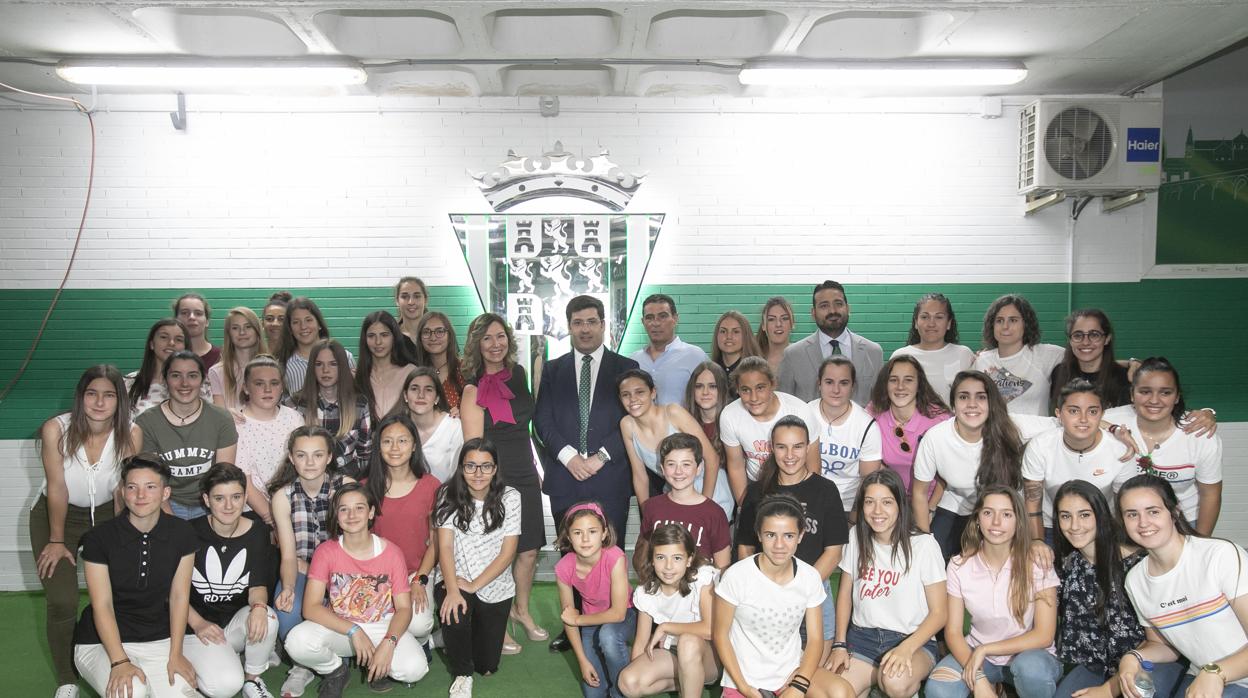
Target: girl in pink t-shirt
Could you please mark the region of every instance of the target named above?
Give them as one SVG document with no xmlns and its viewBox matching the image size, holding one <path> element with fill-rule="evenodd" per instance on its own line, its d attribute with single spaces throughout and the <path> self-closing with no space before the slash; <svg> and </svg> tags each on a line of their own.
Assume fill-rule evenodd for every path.
<svg viewBox="0 0 1248 698">
<path fill-rule="evenodd" d="M 1012 683 L 1019 698 L 1053 698 L 1062 670 L 1053 646 L 1057 622 L 1057 588 L 1060 584 L 1052 567 L 1043 565 L 1031 553 L 1032 542 L 1022 498 L 1016 490 L 998 483 L 981 489 L 963 538 L 962 553 L 950 561 L 947 571 L 948 616 L 944 636 L 950 653 L 934 667 L 925 686 L 927 698 L 963 698 L 973 692 L 975 698 L 991 698 L 996 695 L 995 684 Z M 971 633 L 963 637 L 964 611 L 971 615 Z"/>
<path fill-rule="evenodd" d="M 559 526 L 558 548 L 565 553 L 555 568 L 562 611 L 561 616 L 568 639 L 576 655 L 582 676 L 581 689 L 585 698 L 594 698 L 618 694 L 618 674 L 631 662 L 629 640 L 636 625 L 636 613 L 631 603 L 625 555 L 616 544 L 616 536 L 597 502 L 585 502 L 571 506 Z M 573 594 L 574 590 L 581 594 L 581 610 L 577 609 Z"/>
<path fill-rule="evenodd" d="M 931 427 L 950 418 L 944 398 L 936 393 L 928 381 L 919 361 L 910 355 L 896 355 L 887 362 L 872 390 L 868 411 L 876 419 L 881 435 L 882 459 L 886 466 L 899 473 L 908 494 L 911 486 L 913 465 L 919 442 Z"/>
</svg>

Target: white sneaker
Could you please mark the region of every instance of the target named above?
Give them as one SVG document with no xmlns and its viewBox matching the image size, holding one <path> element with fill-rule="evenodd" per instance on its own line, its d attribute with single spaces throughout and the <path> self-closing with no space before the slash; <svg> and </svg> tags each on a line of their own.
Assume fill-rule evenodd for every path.
<svg viewBox="0 0 1248 698">
<path fill-rule="evenodd" d="M 296 665 L 290 671 L 282 686 L 281 691 L 282 698 L 298 698 L 303 695 L 307 687 L 315 679 L 315 674 L 309 669 L 305 667 Z"/>
<path fill-rule="evenodd" d="M 66 684 L 58 687 L 54 695 L 54 698 L 78 698 L 79 694 L 79 690 L 76 684 Z"/>
<path fill-rule="evenodd" d="M 275 667 L 281 665 L 281 659 L 276 649 L 272 650 L 268 659 L 268 665 L 266 669 Z"/>
<path fill-rule="evenodd" d="M 255 679 L 244 681 L 242 689 L 242 695 L 246 698 L 274 698 L 264 681 L 260 676 Z"/>
<path fill-rule="evenodd" d="M 449 693 L 449 698 L 472 698 L 473 677 L 469 676 L 457 676 L 451 686 Z"/>
</svg>

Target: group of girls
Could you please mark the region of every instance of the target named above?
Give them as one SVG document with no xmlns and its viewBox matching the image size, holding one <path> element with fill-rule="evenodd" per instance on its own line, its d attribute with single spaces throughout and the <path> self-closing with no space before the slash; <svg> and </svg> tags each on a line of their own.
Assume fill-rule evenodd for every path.
<svg viewBox="0 0 1248 698">
<path fill-rule="evenodd" d="M 1149 575 L 1139 593 L 1180 563 L 1172 540 L 1207 540 L 1219 516 L 1222 460 L 1212 410 L 1187 411 L 1177 370 L 1163 358 L 1121 364 L 1113 359 L 1112 329 L 1101 311 L 1077 311 L 1066 321 L 1069 347 L 1041 346 L 1034 311 L 1021 296 L 998 299 L 983 322 L 985 350 L 978 355 L 959 345 L 952 304 L 941 294 L 924 295 L 914 307 L 910 344 L 893 353 L 862 406 L 854 402 L 855 366 L 842 356 L 825 360 L 810 404 L 776 391 L 776 369 L 793 327 L 793 309 L 782 297 L 768 300 L 757 337 L 739 312 L 717 322 L 712 358 L 691 372 L 683 404 L 659 405 L 652 376 L 630 370 L 617 382 L 626 415 L 621 423 L 643 525 L 632 562 L 642 582 L 631 594 L 619 532 L 612 532 L 596 503 L 585 503 L 564 518 L 557 567 L 564 628 L 576 654 L 585 694 L 699 693 L 722 672 L 725 689 L 755 696 L 761 689 L 827 695 L 879 685 L 889 695 L 911 695 L 930 671 L 927 691 L 989 690 L 1001 681 L 1040 687 L 1027 695 L 1053 695 L 1052 687 L 1133 692 L 1123 681 L 1151 656 L 1158 686 L 1177 683 L 1173 647 L 1187 659 L 1227 657 L 1172 641 L 1164 632 L 1187 616 L 1152 625 L 1137 655 L 1104 639 L 1127 625 L 1131 605 L 1125 572 L 1147 556 Z M 47 483 L 32 512 L 32 547 L 48 593 L 48 639 L 61 689 L 73 689 L 73 659 L 97 644 L 113 666 L 101 674 L 99 651 L 78 666 L 86 679 L 112 698 L 137 680 L 159 695 L 165 684 L 146 682 L 143 652 L 132 655 L 127 644 L 166 641 L 170 681 L 178 676 L 210 695 L 268 695 L 260 675 L 284 647 L 293 665 L 282 694 L 300 696 L 317 672 L 331 696 L 347 683 L 345 662 L 353 654 L 379 689 L 388 677 L 411 682 L 425 673 L 435 614 L 455 677 L 451 695 L 471 695 L 472 675 L 497 672 L 500 655 L 520 652 L 508 622 L 516 621 L 531 642 L 549 635 L 528 612 L 537 551 L 545 542 L 539 476 L 528 439 L 534 402 L 506 320 L 488 312 L 471 322 L 462 358 L 449 317 L 429 310 L 427 289 L 406 277 L 394 289 L 398 318 L 381 311 L 367 315 L 360 328 L 359 361 L 332 337 L 318 305 L 309 299 L 275 294 L 259 316 L 245 307 L 227 312 L 222 348 L 204 338 L 210 313 L 206 299 L 187 293 L 172 304 L 175 317 L 155 323 L 139 371 L 124 378 L 113 367 L 93 366 L 76 389 L 74 409 L 47 422 L 41 435 Z M 92 630 L 72 641 L 76 588 L 71 562 L 91 527 L 123 511 L 113 536 L 157 530 L 166 552 L 179 550 L 173 516 L 205 522 L 192 530 L 197 554 L 184 619 L 174 602 L 182 570 L 169 569 L 169 627 L 194 633 L 137 630 L 119 608 L 149 582 L 94 574 Z M 278 543 L 266 572 L 263 553 L 250 551 L 246 586 L 241 568 L 226 568 L 211 540 L 272 537 Z M 1137 541 L 1121 500 L 1135 489 L 1160 500 Z M 1052 418 L 1018 409 L 1023 393 L 1002 395 L 1011 375 L 1046 396 Z M 1155 566 L 1151 547 L 1166 512 L 1175 532 Z M 1080 667 L 1065 679 L 1052 656 L 1061 611 L 1059 658 Z M 149 490 L 132 509 L 123 470 Z M 929 640 L 946 625 L 948 656 L 939 660 Z M 218 599 L 223 583 L 246 591 L 232 606 Z M 962 586 L 1000 591 L 1000 597 L 960 596 Z M 221 648 L 229 645 L 238 671 L 224 669 Z M 1248 674 L 1228 661 L 1222 678 Z M 971 634 L 963 639 L 960 618 L 971 615 Z M 1164 608 L 1188 608 L 1183 593 Z"/>
</svg>

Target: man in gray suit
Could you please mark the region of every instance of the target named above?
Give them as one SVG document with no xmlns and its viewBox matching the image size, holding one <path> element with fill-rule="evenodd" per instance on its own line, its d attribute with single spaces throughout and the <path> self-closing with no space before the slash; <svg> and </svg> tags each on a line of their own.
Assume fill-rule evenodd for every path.
<svg viewBox="0 0 1248 698">
<path fill-rule="evenodd" d="M 856 384 L 853 401 L 864 407 L 883 363 L 883 353 L 880 345 L 847 329 L 851 309 L 842 286 L 839 282 L 827 280 L 814 288 L 811 315 L 818 327 L 818 331 L 786 348 L 781 364 L 778 389 L 807 401 L 819 397 L 817 369 L 827 357 L 842 355 L 850 359 L 855 368 Z"/>
</svg>

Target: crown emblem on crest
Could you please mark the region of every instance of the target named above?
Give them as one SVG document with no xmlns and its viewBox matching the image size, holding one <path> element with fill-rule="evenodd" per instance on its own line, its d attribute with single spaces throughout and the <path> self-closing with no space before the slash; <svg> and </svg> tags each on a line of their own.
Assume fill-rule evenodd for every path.
<svg viewBox="0 0 1248 698">
<path fill-rule="evenodd" d="M 623 211 L 639 188 L 645 175 L 627 172 L 609 159 L 609 152 L 604 148 L 598 155 L 585 158 L 565 151 L 561 142 L 556 140 L 553 150 L 538 156 L 520 156 L 513 150 L 508 150 L 508 158 L 491 171 L 469 174 L 477 183 L 483 195 L 495 212 L 503 212 L 522 202 L 552 196 L 568 196 L 595 202 L 613 211 Z"/>
</svg>

